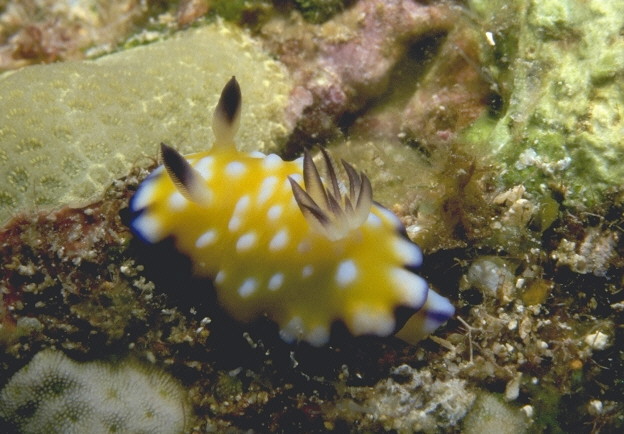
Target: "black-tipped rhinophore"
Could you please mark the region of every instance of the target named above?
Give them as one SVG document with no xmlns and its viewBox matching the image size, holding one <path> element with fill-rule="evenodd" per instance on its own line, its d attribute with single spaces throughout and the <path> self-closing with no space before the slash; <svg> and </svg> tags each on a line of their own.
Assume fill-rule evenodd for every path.
<svg viewBox="0 0 624 434">
<path fill-rule="evenodd" d="M 200 173 L 190 165 L 188 161 L 178 152 L 164 143 L 161 143 L 161 156 L 167 173 L 179 191 L 186 199 L 196 203 L 205 203 L 209 198 L 209 193 L 205 186 L 204 180 Z"/>
<path fill-rule="evenodd" d="M 217 107 L 217 111 L 221 111 L 225 115 L 224 118 L 231 124 L 237 116 L 239 114 L 242 100 L 240 87 L 234 75 L 232 77 L 224 87 L 221 94 Z"/>
<path fill-rule="evenodd" d="M 192 172 L 192 168 L 184 157 L 181 155 L 174 149 L 164 143 L 161 143 L 161 156 L 167 172 L 175 184 L 180 187 L 180 186 L 186 189 L 191 182 Z"/>
<path fill-rule="evenodd" d="M 235 77 L 233 75 L 223 89 L 218 103 L 213 116 L 213 130 L 216 140 L 214 145 L 233 145 L 233 139 L 239 125 L 242 100 L 240 87 Z"/>
</svg>

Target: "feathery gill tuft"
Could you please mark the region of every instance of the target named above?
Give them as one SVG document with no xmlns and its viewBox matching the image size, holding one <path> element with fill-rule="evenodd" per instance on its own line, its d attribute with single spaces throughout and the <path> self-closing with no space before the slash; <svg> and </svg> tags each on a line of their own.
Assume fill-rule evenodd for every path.
<svg viewBox="0 0 624 434">
<path fill-rule="evenodd" d="M 343 238 L 352 230 L 361 226 L 368 217 L 372 203 L 372 189 L 369 179 L 362 173 L 358 174 L 354 168 L 343 160 L 341 161 L 349 179 L 349 187 L 347 192 L 342 193 L 332 161 L 325 149 L 321 148 L 322 158 L 329 181 L 329 186 L 325 186 L 316 165 L 308 151 L 304 150 L 303 173 L 305 191 L 293 178 L 289 177 L 295 199 L 302 213 L 311 226 L 331 240 L 337 240 Z"/>
</svg>

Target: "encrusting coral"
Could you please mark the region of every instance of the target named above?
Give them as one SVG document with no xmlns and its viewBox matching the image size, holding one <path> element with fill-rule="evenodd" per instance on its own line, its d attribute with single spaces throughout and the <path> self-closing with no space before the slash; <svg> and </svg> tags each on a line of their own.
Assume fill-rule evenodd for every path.
<svg viewBox="0 0 624 434">
<path fill-rule="evenodd" d="M 214 106 L 222 83 L 235 73 L 244 84 L 247 111 L 240 140 L 243 149 L 274 149 L 277 141 L 287 133 L 281 114 L 285 106 L 290 88 L 288 76 L 282 66 L 270 59 L 263 49 L 239 28 L 218 23 L 179 33 L 167 40 L 131 49 L 96 60 L 32 66 L 0 77 L 0 185 L 0 223 L 21 210 L 42 207 L 82 204 L 93 198 L 117 177 L 141 162 L 146 166 L 162 140 L 176 142 L 185 153 L 211 140 L 210 128 L 205 128 L 206 108 Z"/>
<path fill-rule="evenodd" d="M 170 434 L 187 432 L 190 422 L 190 410 L 185 390 L 165 372 L 154 367 L 126 361 L 113 364 L 99 361 L 78 363 L 58 351 L 44 350 L 34 356 L 30 362 L 13 376 L 0 392 L 0 425 L 24 433 L 40 434 L 49 433 L 88 432 L 96 434 L 115 432 L 142 432 Z"/>
</svg>

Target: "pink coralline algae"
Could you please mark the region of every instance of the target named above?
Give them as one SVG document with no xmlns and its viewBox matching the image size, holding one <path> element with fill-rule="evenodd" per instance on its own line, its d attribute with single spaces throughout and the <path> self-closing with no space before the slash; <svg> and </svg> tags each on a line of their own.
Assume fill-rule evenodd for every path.
<svg viewBox="0 0 624 434">
<path fill-rule="evenodd" d="M 462 43 L 456 29 L 465 25 L 460 8 L 444 4 L 426 4 L 405 0 L 380 1 L 376 0 L 361 0 L 351 8 L 322 25 L 313 25 L 279 19 L 272 20 L 262 30 L 268 46 L 292 72 L 296 83 L 286 117 L 295 131 L 292 144 L 299 140 L 320 140 L 334 135 L 336 126 L 343 116 L 363 110 L 375 99 L 388 92 L 394 70 L 412 46 L 425 38 L 447 35 L 454 45 L 443 50 L 454 59 L 448 65 L 461 66 L 459 80 L 465 78 L 474 81 L 478 71 L 473 72 L 470 77 L 465 77 L 467 68 L 463 65 L 456 65 L 459 57 L 474 70 L 477 62 L 470 59 L 476 50 L 474 38 Z M 444 95 L 444 100 L 465 102 L 466 98 Z M 482 99 L 483 90 L 481 86 L 477 90 L 477 100 Z M 416 81 L 419 77 L 403 77 L 402 80 Z M 448 72 L 443 64 L 437 68 L 441 72 Z M 463 93 L 464 89 L 460 86 L 455 92 Z M 453 82 L 453 75 L 443 83 Z M 461 38 L 466 37 L 467 32 L 461 31 Z M 453 46 L 458 54 L 451 54 Z M 411 108 L 407 108 L 409 114 L 415 111 Z"/>
</svg>

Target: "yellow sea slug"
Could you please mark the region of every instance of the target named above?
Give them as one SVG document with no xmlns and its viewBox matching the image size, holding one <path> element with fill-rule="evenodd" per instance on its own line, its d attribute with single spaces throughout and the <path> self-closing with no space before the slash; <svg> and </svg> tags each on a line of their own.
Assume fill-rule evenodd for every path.
<svg viewBox="0 0 624 434">
<path fill-rule="evenodd" d="M 447 299 L 430 290 L 423 279 L 411 271 L 423 261 L 420 249 L 405 237 L 403 227 L 396 216 L 372 200 L 372 190 L 368 178 L 343 161 L 348 183 L 341 182 L 327 153 L 323 151 L 321 160 L 325 169 L 323 178 L 309 153 L 294 161 L 284 161 L 277 155 L 257 152 L 243 153 L 237 150 L 233 139 L 239 124 L 241 101 L 239 84 L 232 78 L 224 88 L 213 117 L 213 129 L 217 140 L 210 151 L 183 156 L 165 144 L 161 146 L 163 165 L 155 170 L 139 187 L 129 205 L 134 216 L 131 222 L 133 232 L 148 243 L 156 243 L 172 236 L 177 249 L 191 259 L 194 274 L 213 279 L 219 303 L 235 319 L 247 322 L 265 314 L 279 325 L 281 337 L 287 341 L 304 340 L 315 346 L 327 344 L 333 322 L 341 321 L 353 335 L 391 335 L 398 327 L 395 311 L 401 307 L 417 312 L 417 334 L 427 335 L 453 315 L 454 309 Z"/>
</svg>

